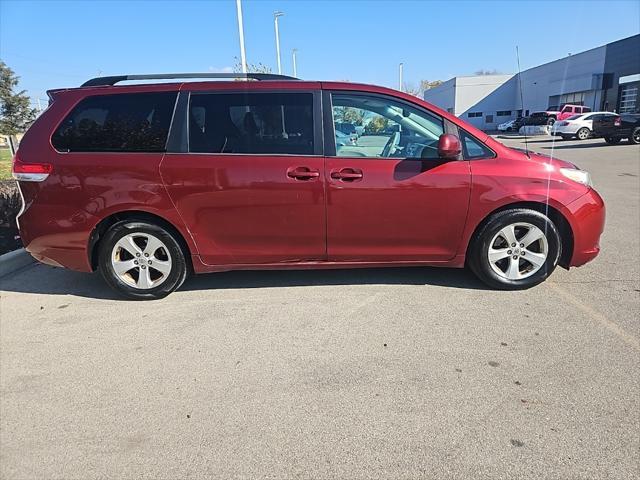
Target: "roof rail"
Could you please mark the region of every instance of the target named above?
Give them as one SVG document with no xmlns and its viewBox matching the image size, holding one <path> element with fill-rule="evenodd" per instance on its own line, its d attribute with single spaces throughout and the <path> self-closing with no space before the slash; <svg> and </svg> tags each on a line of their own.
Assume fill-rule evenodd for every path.
<svg viewBox="0 0 640 480">
<path fill-rule="evenodd" d="M 276 74 L 264 73 L 214 73 L 208 72 L 206 73 L 186 73 L 164 74 L 125 75 L 108 76 L 92 78 L 81 85 L 81 87 L 100 86 L 112 86 L 119 82 L 133 80 L 152 80 L 175 79 L 208 78 L 231 79 L 250 79 L 263 81 L 264 80 L 298 80 L 297 78 L 289 76 Z"/>
</svg>

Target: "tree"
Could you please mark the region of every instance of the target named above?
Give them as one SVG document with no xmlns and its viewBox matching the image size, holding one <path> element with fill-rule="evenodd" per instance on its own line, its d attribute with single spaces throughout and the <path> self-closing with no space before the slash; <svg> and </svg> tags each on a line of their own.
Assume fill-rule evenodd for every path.
<svg viewBox="0 0 640 480">
<path fill-rule="evenodd" d="M 365 127 L 365 132 L 368 134 L 374 134 L 379 133 L 383 131 L 388 127 L 389 123 L 388 119 L 377 114 Z"/>
<path fill-rule="evenodd" d="M 29 98 L 24 90 L 16 92 L 14 90 L 17 86 L 19 82 L 19 78 L 15 74 L 4 62 L 0 60 L 0 133 L 10 136 L 24 132 L 34 120 L 36 116 L 36 109 L 31 107 Z"/>
<path fill-rule="evenodd" d="M 272 73 L 272 68 L 260 62 L 256 63 L 258 64 L 247 63 L 247 73 Z M 238 57 L 234 57 L 235 61 L 233 68 L 233 73 L 242 73 L 242 65 L 241 61 Z"/>
<path fill-rule="evenodd" d="M 354 125 L 363 125 L 364 113 L 362 110 L 350 107 L 334 107 L 334 118 L 336 122 L 345 123 L 350 123 Z"/>
<path fill-rule="evenodd" d="M 490 70 L 481 69 L 473 73 L 476 75 L 480 76 L 493 75 L 497 75 L 501 73 L 496 69 Z"/>
<path fill-rule="evenodd" d="M 403 91 L 417 97 L 422 98 L 425 91 L 438 86 L 444 83 L 440 80 L 432 81 L 425 80 L 421 80 L 418 86 L 410 82 L 404 84 Z"/>
</svg>

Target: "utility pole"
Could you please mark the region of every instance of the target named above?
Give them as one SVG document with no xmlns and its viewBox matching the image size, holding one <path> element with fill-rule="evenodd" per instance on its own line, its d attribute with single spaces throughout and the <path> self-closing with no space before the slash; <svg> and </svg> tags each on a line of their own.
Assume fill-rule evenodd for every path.
<svg viewBox="0 0 640 480">
<path fill-rule="evenodd" d="M 297 69 L 296 58 L 296 54 L 298 50 L 295 47 L 292 51 L 292 55 L 293 71 L 293 76 L 297 78 Z"/>
<path fill-rule="evenodd" d="M 404 64 L 400 62 L 399 67 L 399 91 L 403 92 L 403 68 Z"/>
<path fill-rule="evenodd" d="M 274 16 L 275 36 L 276 42 L 277 64 L 278 70 L 278 74 L 282 74 L 281 64 L 280 51 L 279 27 L 278 22 L 278 18 L 284 15 L 284 13 L 280 11 L 274 11 Z"/>
<path fill-rule="evenodd" d="M 242 73 L 247 74 L 247 66 L 245 48 L 244 41 L 244 37 L 243 20 L 242 11 L 241 0 L 236 0 L 238 25 L 240 46 L 241 60 Z"/>
</svg>

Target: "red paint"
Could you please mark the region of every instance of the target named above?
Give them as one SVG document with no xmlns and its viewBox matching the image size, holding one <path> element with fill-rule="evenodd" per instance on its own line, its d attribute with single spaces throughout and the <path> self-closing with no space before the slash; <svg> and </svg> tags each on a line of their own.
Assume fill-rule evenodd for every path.
<svg viewBox="0 0 640 480">
<path fill-rule="evenodd" d="M 532 202 L 551 205 L 567 219 L 574 237 L 574 251 L 569 265 L 580 266 L 597 255 L 604 222 L 604 204 L 597 193 L 562 176 L 557 169 L 566 163 L 537 155 L 528 156 L 508 148 L 454 116 L 412 96 L 380 87 L 352 83 L 283 82 L 202 82 L 198 83 L 85 88 L 56 91 L 56 100 L 26 134 L 20 146 L 18 170 L 39 169 L 39 165 L 52 165 L 44 182 L 19 182 L 27 204 L 19 218 L 21 236 L 27 249 L 40 261 L 82 271 L 91 271 L 90 248 L 92 235 L 99 222 L 114 214 L 135 211 L 154 215 L 172 224 L 182 237 L 191 253 L 195 272 L 264 268 L 331 268 L 394 265 L 432 265 L 463 266 L 467 247 L 475 229 L 493 211 L 515 203 Z M 271 90 L 318 89 L 360 91 L 393 96 L 423 107 L 465 129 L 497 154 L 495 158 L 478 160 L 423 160 L 294 156 L 137 153 L 59 153 L 50 144 L 51 133 L 73 106 L 87 95 L 176 90 L 181 89 L 198 90 Z M 455 136 L 444 135 L 439 144 L 443 157 L 459 156 L 460 143 Z"/>
</svg>

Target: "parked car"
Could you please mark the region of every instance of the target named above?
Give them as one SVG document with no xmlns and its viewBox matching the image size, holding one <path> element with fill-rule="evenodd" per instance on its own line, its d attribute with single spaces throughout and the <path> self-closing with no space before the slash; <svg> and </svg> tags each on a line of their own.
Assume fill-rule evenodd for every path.
<svg viewBox="0 0 640 480">
<path fill-rule="evenodd" d="M 337 130 L 335 132 L 336 142 L 336 146 L 352 146 L 357 145 L 357 141 L 358 137 L 356 134 L 347 135 Z"/>
<path fill-rule="evenodd" d="M 563 120 L 577 114 L 589 113 L 592 110 L 588 107 L 578 105 L 564 104 L 558 109 L 554 106 L 550 106 L 545 113 L 549 116 L 548 124 L 552 125 L 556 121 Z"/>
<path fill-rule="evenodd" d="M 421 265 L 459 267 L 467 265 L 486 284 L 497 289 L 524 289 L 544 281 L 557 266 L 581 266 L 597 256 L 605 215 L 604 202 L 591 185 L 589 174 L 562 160 L 509 148 L 453 115 L 411 95 L 382 87 L 341 82 L 304 81 L 268 74 L 247 74 L 251 82 L 232 81 L 240 74 L 201 74 L 207 78 L 218 76 L 230 81 L 185 81 L 195 74 L 98 77 L 80 87 L 50 91 L 51 103 L 25 135 L 14 158 L 13 171 L 25 203 L 17 219 L 25 249 L 42 263 L 87 272 L 99 270 L 106 283 L 130 299 L 159 299 L 180 287 L 190 272 L 200 273 L 244 269 L 299 269 Z M 357 149 L 338 149 L 331 109 L 357 108 L 378 125 L 395 122 L 401 126 Z M 117 86 L 120 81 L 143 80 L 147 83 Z M 178 79 L 173 83 L 152 84 L 147 81 Z"/>
<path fill-rule="evenodd" d="M 358 135 L 356 125 L 353 124 L 348 122 L 336 122 L 335 125 L 335 130 L 345 134 L 348 135 Z"/>
<path fill-rule="evenodd" d="M 593 121 L 602 117 L 609 116 L 616 116 L 616 114 L 609 112 L 590 112 L 592 113 L 574 115 L 564 120 L 555 122 L 551 131 L 552 135 L 560 136 L 565 140 L 575 137 L 580 140 L 585 140 L 591 136 L 595 136 L 593 133 Z"/>
<path fill-rule="evenodd" d="M 507 132 L 515 131 L 515 129 L 516 119 L 513 119 L 506 122 L 499 124 L 497 128 L 499 132 L 500 131 Z"/>
<path fill-rule="evenodd" d="M 593 121 L 593 130 L 596 135 L 603 138 L 609 144 L 617 144 L 624 138 L 628 139 L 631 144 L 640 144 L 640 114 L 620 114 L 622 115 L 607 116 Z"/>
<path fill-rule="evenodd" d="M 555 122 L 555 118 L 551 116 L 548 112 L 544 111 L 540 111 L 538 112 L 532 112 L 528 117 L 524 117 L 522 121 L 522 126 L 538 126 L 551 125 Z"/>
</svg>

